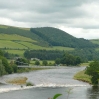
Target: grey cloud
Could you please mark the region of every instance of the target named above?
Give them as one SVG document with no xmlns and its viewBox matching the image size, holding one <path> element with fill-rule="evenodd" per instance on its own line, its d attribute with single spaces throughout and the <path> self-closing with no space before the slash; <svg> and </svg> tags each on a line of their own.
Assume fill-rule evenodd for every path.
<svg viewBox="0 0 99 99">
<path fill-rule="evenodd" d="M 85 29 L 90 28 L 98 28 L 97 24 L 96 26 L 88 25 L 90 26 L 84 25 L 86 26 L 79 24 L 81 25 L 76 25 L 76 22 L 75 24 L 71 21 L 74 20 L 76 19 L 74 18 L 81 18 L 86 17 L 89 15 L 86 12 L 81 9 L 80 10 L 80 6 L 84 4 L 88 4 L 94 2 L 98 2 L 99 4 L 99 1 L 97 0 L 92 1 L 94 0 L 34 0 L 36 1 L 32 0 L 4 0 L 2 1 L 0 0 L 0 17 L 3 17 L 11 19 L 14 21 L 27 23 L 31 25 L 33 24 L 33 26 L 38 24 L 38 26 L 42 25 L 42 24 L 46 26 L 46 25 L 50 25 L 53 24 L 54 26 L 58 24 L 65 24 L 69 26 L 76 27 L 80 28 L 78 27 L 87 28 Z"/>
</svg>

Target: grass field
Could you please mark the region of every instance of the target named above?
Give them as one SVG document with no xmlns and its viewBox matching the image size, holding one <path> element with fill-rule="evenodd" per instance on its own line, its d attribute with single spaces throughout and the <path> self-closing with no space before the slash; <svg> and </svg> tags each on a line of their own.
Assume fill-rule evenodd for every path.
<svg viewBox="0 0 99 99">
<path fill-rule="evenodd" d="M 98 44 L 99 46 L 99 39 L 94 39 L 89 41 L 93 42 L 91 43 Z"/>
<path fill-rule="evenodd" d="M 0 48 L 7 48 L 11 49 L 9 48 L 18 49 L 25 49 L 28 48 L 24 46 L 15 42 L 11 41 L 4 40 L 0 40 Z"/>
<path fill-rule="evenodd" d="M 0 25 L 0 28 L 8 28 L 8 26 L 4 25 Z"/>
<path fill-rule="evenodd" d="M 13 54 L 18 54 L 19 56 L 23 56 L 23 53 L 26 51 L 24 50 L 4 50 L 7 52 Z"/>
<path fill-rule="evenodd" d="M 4 34 L 0 34 L 0 39 L 3 40 L 10 40 L 11 41 L 12 40 L 23 41 L 36 42 L 36 41 L 29 38 L 18 35 L 14 34 L 12 35 Z"/>
<path fill-rule="evenodd" d="M 11 35 L 5 34 L 0 34 L 0 48 L 5 48 L 5 52 L 6 51 L 13 54 L 19 54 L 17 55 L 23 56 L 24 51 L 27 49 L 31 49 L 32 51 L 32 49 L 37 50 L 44 50 L 42 49 L 51 50 L 59 50 L 64 51 L 62 50 L 66 51 L 70 51 L 74 50 L 74 48 L 64 47 L 58 46 L 48 47 L 44 47 L 37 45 L 33 44 L 34 42 L 38 42 L 36 41 L 26 37 L 20 36 L 15 34 Z M 5 26 L 0 26 L 1 27 L 8 28 Z"/>
<path fill-rule="evenodd" d="M 64 51 L 68 50 L 67 51 L 69 50 L 70 51 L 74 49 L 70 48 L 63 48 L 63 49 L 60 47 L 56 49 L 55 48 L 57 47 L 53 48 L 50 48 L 42 47 L 35 45 L 31 45 L 31 47 L 29 46 L 30 49 L 37 50 L 41 49 L 44 50 L 42 49 L 50 50 L 66 50 Z M 22 50 L 18 50 L 14 49 L 16 50 L 12 49 L 10 50 L 8 49 L 6 50 L 5 51 L 12 54 L 17 54 L 21 56 L 23 56 L 23 53 L 26 51 L 24 49 Z M 26 48 L 28 47 L 22 47 L 22 45 L 20 49 L 23 48 L 28 49 Z M 26 46 L 28 46 L 27 44 Z"/>
<path fill-rule="evenodd" d="M 90 83 L 91 85 L 91 77 L 89 75 L 85 74 L 85 71 L 81 71 L 79 72 L 74 75 L 74 79 L 79 80 Z"/>
</svg>

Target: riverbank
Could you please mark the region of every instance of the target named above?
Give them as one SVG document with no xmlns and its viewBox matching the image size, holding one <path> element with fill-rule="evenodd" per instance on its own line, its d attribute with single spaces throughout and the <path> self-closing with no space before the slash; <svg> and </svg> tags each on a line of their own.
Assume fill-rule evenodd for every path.
<svg viewBox="0 0 99 99">
<path fill-rule="evenodd" d="M 6 80 L 6 83 L 19 85 L 26 84 L 26 82 L 28 78 L 26 77 L 16 77 L 14 78 L 13 78 Z"/>
<path fill-rule="evenodd" d="M 82 71 L 81 71 L 75 74 L 73 78 L 76 80 L 78 80 L 89 83 L 90 85 L 91 83 L 91 77 L 89 75 L 85 74 L 85 70 L 84 70 Z"/>
</svg>

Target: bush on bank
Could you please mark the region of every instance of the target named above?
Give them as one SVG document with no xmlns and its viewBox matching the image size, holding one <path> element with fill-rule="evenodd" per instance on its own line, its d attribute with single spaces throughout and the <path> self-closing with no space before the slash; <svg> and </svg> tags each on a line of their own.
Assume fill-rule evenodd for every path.
<svg viewBox="0 0 99 99">
<path fill-rule="evenodd" d="M 81 71 L 75 74 L 73 78 L 77 80 L 84 81 L 85 82 L 89 82 L 87 83 L 92 84 L 91 80 L 91 76 L 90 76 L 86 74 L 85 75 L 85 70 Z"/>
</svg>

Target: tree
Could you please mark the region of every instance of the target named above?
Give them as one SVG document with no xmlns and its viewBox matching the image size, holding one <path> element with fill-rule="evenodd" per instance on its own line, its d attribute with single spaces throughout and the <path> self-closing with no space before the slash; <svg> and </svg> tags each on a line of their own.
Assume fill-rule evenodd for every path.
<svg viewBox="0 0 99 99">
<path fill-rule="evenodd" d="M 60 58 L 58 58 L 55 60 L 55 64 L 60 64 Z"/>
<path fill-rule="evenodd" d="M 82 62 L 80 57 L 76 57 L 75 64 L 76 65 L 80 64 Z"/>
<path fill-rule="evenodd" d="M 12 67 L 14 73 L 18 73 L 17 72 L 18 69 L 16 64 L 13 64 Z"/>
<path fill-rule="evenodd" d="M 91 62 L 88 67 L 86 67 L 85 73 L 89 75 L 90 77 L 91 75 L 91 80 L 93 85 L 97 85 L 98 84 L 99 74 L 99 61 L 93 61 L 95 62 Z"/>
<path fill-rule="evenodd" d="M 43 63 L 42 64 L 46 66 L 47 66 L 48 63 L 47 60 L 43 60 Z"/>
<path fill-rule="evenodd" d="M 35 62 L 35 65 L 40 65 L 40 63 L 37 59 Z"/>
<path fill-rule="evenodd" d="M 4 56 L 4 54 L 2 50 L 0 50 L 0 56 Z"/>
<path fill-rule="evenodd" d="M 3 67 L 4 65 L 5 71 L 9 74 L 10 74 L 14 71 L 13 70 L 11 66 L 9 66 L 9 64 L 6 58 L 4 57 L 0 57 L 0 58 L 2 61 Z"/>
<path fill-rule="evenodd" d="M 10 65 L 12 68 L 14 73 L 17 73 L 17 69 L 18 69 L 16 64 L 15 64 L 13 60 L 12 62 L 11 60 Z"/>
<path fill-rule="evenodd" d="M 3 74 L 3 69 L 2 60 L 0 60 L 0 76 L 4 75 Z"/>
<path fill-rule="evenodd" d="M 29 63 L 29 61 L 27 59 L 23 58 L 17 58 L 15 62 L 16 65 L 28 65 Z"/>
<path fill-rule="evenodd" d="M 62 58 L 61 61 L 62 64 L 66 64 L 67 66 L 71 65 L 75 65 L 75 57 L 73 55 L 66 53 L 65 53 Z"/>
</svg>

